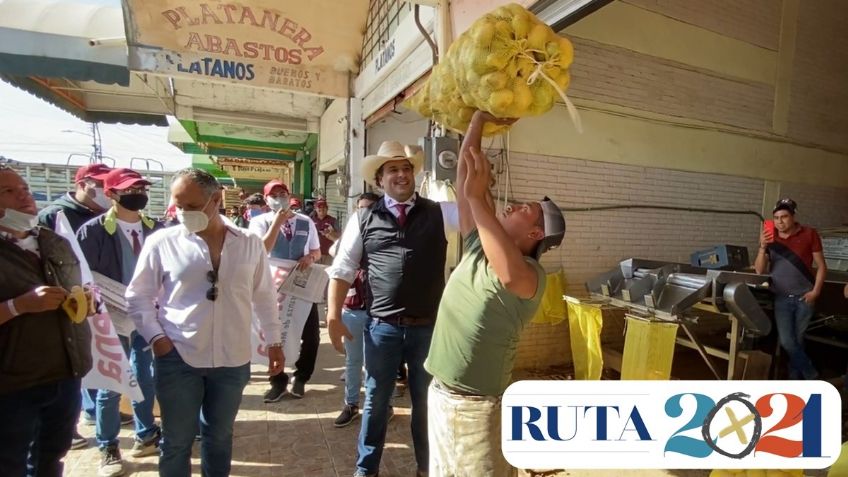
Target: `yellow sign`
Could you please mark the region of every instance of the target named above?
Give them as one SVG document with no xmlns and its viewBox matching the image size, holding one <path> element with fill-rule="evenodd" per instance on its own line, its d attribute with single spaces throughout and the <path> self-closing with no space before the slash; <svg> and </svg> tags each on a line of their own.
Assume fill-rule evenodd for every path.
<svg viewBox="0 0 848 477">
<path fill-rule="evenodd" d="M 128 34 L 130 69 L 167 75 L 282 89 L 340 97 L 349 97 L 348 76 L 358 63 L 368 5 L 366 0 L 311 0 L 307 2 L 282 2 L 271 0 L 251 0 L 240 2 L 213 0 L 198 3 L 187 0 L 123 0 Z M 345 21 L 328 21 L 328 14 L 333 17 Z"/>
<path fill-rule="evenodd" d="M 279 179 L 286 183 L 290 183 L 291 173 L 291 167 L 287 164 L 271 164 L 259 162 L 230 160 L 218 158 L 217 162 L 220 168 L 226 172 L 235 179 L 262 180 L 268 181 L 272 179 Z"/>
</svg>

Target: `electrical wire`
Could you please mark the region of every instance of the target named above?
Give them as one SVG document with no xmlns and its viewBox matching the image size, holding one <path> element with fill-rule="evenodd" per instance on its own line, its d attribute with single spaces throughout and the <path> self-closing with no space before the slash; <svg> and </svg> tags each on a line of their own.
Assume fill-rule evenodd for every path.
<svg viewBox="0 0 848 477">
<path fill-rule="evenodd" d="M 758 212 L 750 210 L 716 209 L 654 205 L 632 204 L 619 204 L 615 205 L 584 207 L 559 207 L 564 212 L 588 212 L 614 210 L 635 209 L 675 210 L 676 211 L 737 215 L 751 215 L 755 216 L 762 222 L 766 219 Z"/>
</svg>

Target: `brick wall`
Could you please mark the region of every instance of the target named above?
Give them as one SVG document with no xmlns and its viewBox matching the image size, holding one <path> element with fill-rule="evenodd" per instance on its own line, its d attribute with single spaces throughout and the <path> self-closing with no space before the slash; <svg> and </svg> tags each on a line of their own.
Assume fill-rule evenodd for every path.
<svg viewBox="0 0 848 477">
<path fill-rule="evenodd" d="M 800 222 L 810 225 L 818 229 L 848 225 L 848 188 L 826 187 L 794 183 L 782 183 L 780 197 L 789 197 L 795 200 L 799 207 L 797 217 Z"/>
<path fill-rule="evenodd" d="M 724 78 L 715 73 L 621 48 L 579 38 L 572 38 L 575 50 L 571 84 L 568 92 L 571 97 L 589 99 L 674 116 L 697 119 L 762 131 L 771 130 L 774 88 L 770 85 L 737 79 Z"/>
<path fill-rule="evenodd" d="M 510 159 L 513 195 L 518 200 L 537 199 L 545 193 L 565 209 L 620 204 L 666 205 L 697 208 L 744 210 L 759 211 L 763 195 L 763 181 L 755 179 L 605 163 L 566 158 L 512 153 Z M 758 218 L 748 215 L 728 215 L 656 210 L 621 210 L 592 212 L 566 212 L 567 222 L 566 238 L 561 248 L 543 257 L 542 263 L 549 272 L 561 267 L 565 270 L 568 294 L 585 295 L 584 281 L 616 266 L 620 260 L 632 257 L 670 261 L 687 262 L 692 252 L 722 243 L 747 246 L 753 257 L 760 228 Z M 557 325 L 531 325 L 522 336 L 516 368 L 535 368 L 567 363 L 571 360 L 567 323 Z"/>
<path fill-rule="evenodd" d="M 848 42 L 848 10 L 842 0 L 821 0 L 812 2 L 802 1 L 800 7 L 796 45 L 791 84 L 789 125 L 788 136 L 829 146 L 848 151 L 848 89 L 845 84 L 848 79 L 848 50 L 844 47 Z"/>
<path fill-rule="evenodd" d="M 781 0 L 708 0 L 623 0 L 624 2 L 733 38 L 773 50 L 778 49 L 781 14 Z"/>
</svg>

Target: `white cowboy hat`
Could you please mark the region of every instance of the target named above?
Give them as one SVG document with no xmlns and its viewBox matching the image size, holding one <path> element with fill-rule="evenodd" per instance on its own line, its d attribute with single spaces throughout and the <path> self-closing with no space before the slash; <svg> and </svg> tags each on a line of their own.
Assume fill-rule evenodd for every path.
<svg viewBox="0 0 848 477">
<path fill-rule="evenodd" d="M 416 176 L 423 170 L 423 152 L 419 146 L 403 145 L 396 141 L 384 141 L 378 150 L 377 154 L 364 157 L 361 166 L 361 173 L 364 180 L 373 186 L 379 187 L 375 180 L 375 176 L 378 169 L 386 162 L 398 160 L 408 160 L 413 166 L 413 172 Z"/>
</svg>

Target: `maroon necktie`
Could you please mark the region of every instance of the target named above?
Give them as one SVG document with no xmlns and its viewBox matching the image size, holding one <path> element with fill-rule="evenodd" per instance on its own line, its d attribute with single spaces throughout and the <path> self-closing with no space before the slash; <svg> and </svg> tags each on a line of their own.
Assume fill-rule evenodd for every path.
<svg viewBox="0 0 848 477">
<path fill-rule="evenodd" d="M 397 219 L 398 223 L 402 228 L 404 226 L 407 218 L 406 210 L 409 205 L 408 204 L 398 203 L 393 206 L 398 211 Z"/>
<path fill-rule="evenodd" d="M 132 241 L 133 253 L 137 256 L 140 254 L 141 250 L 141 244 L 139 240 L 138 233 L 135 229 L 131 231 Z"/>
</svg>

